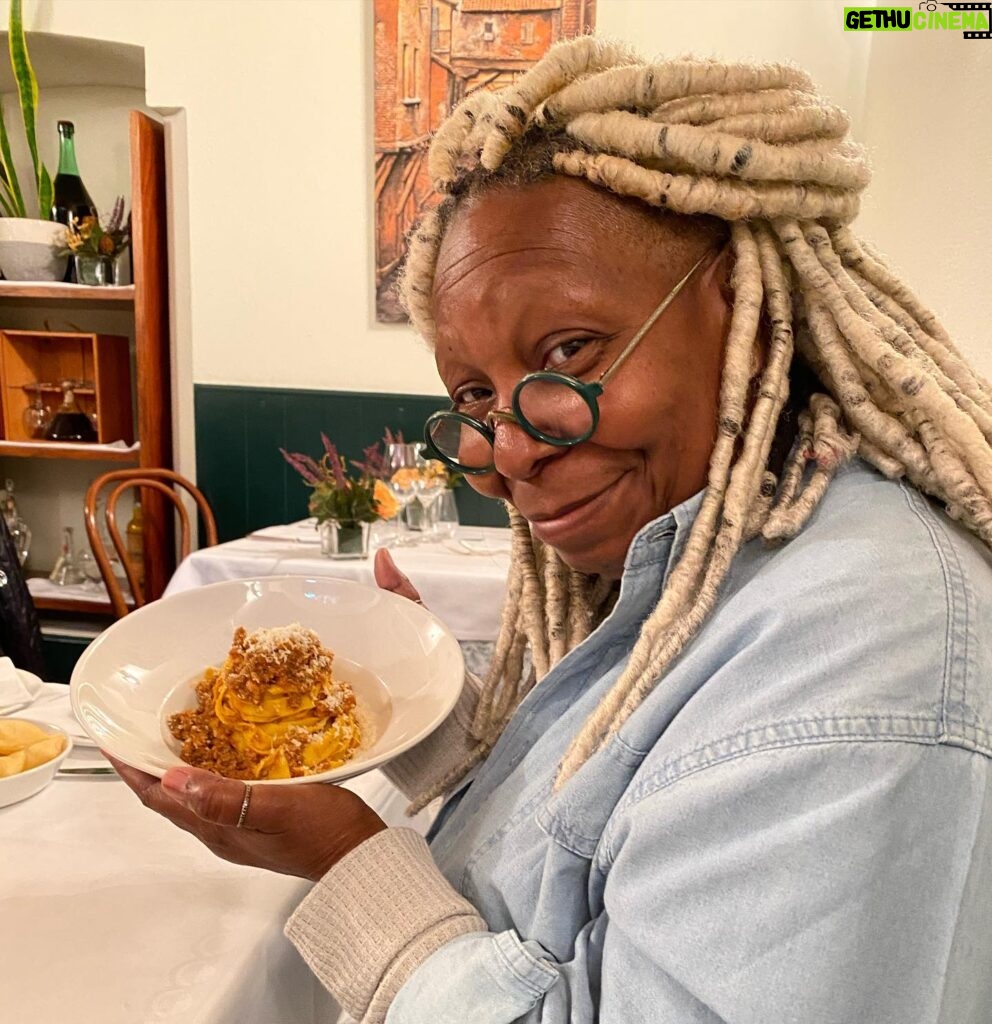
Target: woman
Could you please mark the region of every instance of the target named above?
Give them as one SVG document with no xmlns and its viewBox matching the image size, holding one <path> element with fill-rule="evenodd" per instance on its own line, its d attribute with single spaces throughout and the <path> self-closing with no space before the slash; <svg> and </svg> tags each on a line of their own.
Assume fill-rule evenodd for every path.
<svg viewBox="0 0 992 1024">
<path fill-rule="evenodd" d="M 144 800 L 228 858 L 317 880 L 286 931 L 350 1014 L 372 1022 L 711 1022 L 988 1021 L 992 1008 L 987 891 L 992 878 L 992 659 L 985 631 L 992 620 L 992 391 L 963 361 L 934 317 L 848 229 L 868 176 L 859 150 L 844 138 L 848 121 L 793 68 L 685 62 L 644 65 L 625 48 L 587 38 L 557 47 L 510 91 L 471 95 L 435 138 L 429 159 L 443 202 L 415 234 L 404 288 L 414 324 L 431 342 L 454 409 L 428 426 L 433 443 L 482 492 L 508 502 L 514 537 L 513 568 L 493 667 L 481 691 L 473 681 L 445 726 L 391 771 L 417 804 L 447 794 L 428 846 L 409 830 L 389 829 L 354 795 L 328 787 L 257 788 L 180 768 L 158 781 L 119 767 Z M 416 590 L 381 556 L 378 583 L 416 600 Z"/>
</svg>

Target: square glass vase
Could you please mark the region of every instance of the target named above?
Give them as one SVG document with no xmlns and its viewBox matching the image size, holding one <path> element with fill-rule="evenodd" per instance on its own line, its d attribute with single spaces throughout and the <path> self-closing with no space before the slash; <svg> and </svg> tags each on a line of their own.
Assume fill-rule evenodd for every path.
<svg viewBox="0 0 992 1024">
<path fill-rule="evenodd" d="M 341 522 L 332 519 L 319 523 L 319 531 L 322 556 L 332 559 L 363 559 L 369 556 L 372 523 Z"/>
<path fill-rule="evenodd" d="M 120 254 L 113 256 L 88 253 L 76 253 L 73 258 L 75 267 L 76 282 L 81 285 L 94 286 L 111 286 L 120 284 Z"/>
</svg>

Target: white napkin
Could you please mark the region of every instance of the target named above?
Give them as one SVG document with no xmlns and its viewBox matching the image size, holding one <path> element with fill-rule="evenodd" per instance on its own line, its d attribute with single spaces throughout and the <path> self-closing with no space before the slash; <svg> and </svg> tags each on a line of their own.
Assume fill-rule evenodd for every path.
<svg viewBox="0 0 992 1024">
<path fill-rule="evenodd" d="M 0 715 L 7 710 L 25 706 L 33 701 L 37 694 L 25 684 L 10 658 L 3 656 L 0 660 Z"/>
</svg>

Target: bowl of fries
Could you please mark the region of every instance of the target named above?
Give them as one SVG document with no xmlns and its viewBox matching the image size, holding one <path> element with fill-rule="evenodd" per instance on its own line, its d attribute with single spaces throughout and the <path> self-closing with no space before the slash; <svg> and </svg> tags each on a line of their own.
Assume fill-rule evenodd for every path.
<svg viewBox="0 0 992 1024">
<path fill-rule="evenodd" d="M 31 797 L 43 789 L 53 780 L 59 766 L 72 749 L 72 738 L 58 728 L 40 722 L 17 718 L 0 718 L 0 808 Z"/>
</svg>

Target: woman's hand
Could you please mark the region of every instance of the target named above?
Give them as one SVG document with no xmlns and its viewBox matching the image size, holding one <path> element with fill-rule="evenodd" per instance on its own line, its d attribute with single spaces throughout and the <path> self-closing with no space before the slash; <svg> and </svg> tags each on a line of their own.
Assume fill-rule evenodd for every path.
<svg viewBox="0 0 992 1024">
<path fill-rule="evenodd" d="M 246 812 L 239 826 L 247 785 L 191 766 L 172 768 L 160 779 L 119 762 L 105 753 L 125 783 L 137 794 L 142 803 L 198 838 L 215 854 L 234 863 L 259 867 L 316 881 L 344 855 L 387 826 L 357 795 L 333 785 L 319 783 L 296 786 L 253 785 Z M 376 552 L 374 571 L 378 587 L 421 604 L 419 595 L 406 576 L 399 571 L 386 549 Z"/>
<path fill-rule="evenodd" d="M 171 768 L 161 780 L 124 764 L 105 754 L 128 786 L 138 795 L 142 803 L 198 838 L 216 855 L 237 864 L 253 866 L 317 881 L 341 858 L 387 825 L 356 795 L 331 783 L 290 786 L 253 785 L 242 825 L 238 826 L 246 791 L 246 783 L 187 766 Z"/>
<path fill-rule="evenodd" d="M 374 563 L 374 574 L 376 583 L 380 588 L 409 599 L 419 604 L 423 604 L 419 594 L 410 581 L 396 566 L 388 550 L 383 548 L 376 551 Z"/>
</svg>

